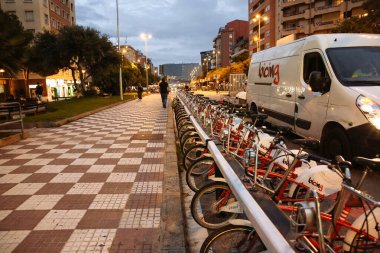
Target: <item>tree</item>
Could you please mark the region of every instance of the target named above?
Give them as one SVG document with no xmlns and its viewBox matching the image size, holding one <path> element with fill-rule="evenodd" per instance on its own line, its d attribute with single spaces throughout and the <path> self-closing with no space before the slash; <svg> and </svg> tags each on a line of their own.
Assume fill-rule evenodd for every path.
<svg viewBox="0 0 380 253">
<path fill-rule="evenodd" d="M 59 72 L 59 69 L 64 68 L 60 63 L 59 57 L 59 53 L 57 39 L 57 35 L 53 33 L 48 31 L 44 31 L 44 32 L 36 34 L 33 45 L 32 46 L 30 52 L 29 66 L 31 71 L 39 74 L 45 76 L 53 75 Z"/>
<path fill-rule="evenodd" d="M 58 42 L 61 62 L 63 66 L 71 70 L 75 87 L 79 93 L 86 94 L 85 83 L 91 75 L 94 76 L 99 73 L 100 68 L 105 68 L 111 71 L 112 68 L 108 66 L 110 64 L 116 66 L 120 63 L 120 57 L 116 50 L 108 39 L 108 37 L 91 28 L 79 26 L 65 26 L 60 31 L 58 38 Z M 80 80 L 80 84 L 77 83 L 75 74 L 77 70 Z M 102 79 L 103 77 L 97 78 Z"/>
<path fill-rule="evenodd" d="M 10 15 L 6 13 L 0 9 L 0 53 L 0 68 L 4 69 L 13 76 L 22 68 L 22 63 L 27 56 L 26 52 L 30 43 L 33 38 L 33 33 L 25 31 L 21 23 L 15 15 Z"/>
<path fill-rule="evenodd" d="M 380 1 L 376 0 L 366 0 L 362 6 L 364 10 L 366 10 L 367 14 L 366 16 L 358 17 L 351 17 L 345 20 L 338 26 L 332 32 L 345 33 L 380 33 Z"/>
</svg>

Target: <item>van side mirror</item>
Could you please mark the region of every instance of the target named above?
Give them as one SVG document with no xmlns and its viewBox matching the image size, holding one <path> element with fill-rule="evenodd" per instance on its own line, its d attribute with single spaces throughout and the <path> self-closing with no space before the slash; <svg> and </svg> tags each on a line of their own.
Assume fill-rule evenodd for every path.
<svg viewBox="0 0 380 253">
<path fill-rule="evenodd" d="M 329 77 L 322 77 L 322 75 L 320 71 L 312 71 L 309 76 L 309 81 L 308 83 L 311 88 L 313 92 L 318 92 L 325 93 L 329 91 L 331 83 L 331 81 Z"/>
</svg>

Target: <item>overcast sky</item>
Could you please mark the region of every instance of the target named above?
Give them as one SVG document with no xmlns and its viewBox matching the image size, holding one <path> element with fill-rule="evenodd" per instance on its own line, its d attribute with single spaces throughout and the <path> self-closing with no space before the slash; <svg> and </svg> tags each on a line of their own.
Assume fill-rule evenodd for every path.
<svg viewBox="0 0 380 253">
<path fill-rule="evenodd" d="M 224 26 L 228 22 L 237 19 L 248 20 L 248 0 L 119 0 L 120 30 L 120 44 L 124 44 L 127 37 L 127 44 L 145 53 L 144 41 L 139 37 L 142 32 L 152 34 L 152 39 L 148 41 L 148 57 L 152 59 L 154 66 L 167 63 L 196 63 L 200 62 L 200 51 L 212 50 L 213 43 L 212 41 L 216 36 L 219 28 Z M 76 0 L 76 16 L 78 25 L 87 26 L 94 28 L 104 34 L 108 35 L 113 42 L 116 43 L 117 34 L 116 27 L 116 0 Z"/>
</svg>

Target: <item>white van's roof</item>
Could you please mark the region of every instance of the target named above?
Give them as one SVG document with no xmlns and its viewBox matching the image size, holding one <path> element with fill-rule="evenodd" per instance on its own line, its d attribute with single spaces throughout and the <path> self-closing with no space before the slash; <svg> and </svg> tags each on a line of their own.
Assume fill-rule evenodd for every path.
<svg viewBox="0 0 380 253">
<path fill-rule="evenodd" d="M 343 47 L 368 46 L 380 46 L 380 35 L 376 34 L 341 33 L 340 33 L 336 34 L 323 34 L 313 35 L 290 42 L 282 45 L 264 50 L 254 54 L 253 61 L 258 62 L 262 61 L 264 57 L 267 60 L 298 55 L 302 50 L 306 50 L 318 48 L 319 49 L 324 50 L 328 48 Z"/>
</svg>

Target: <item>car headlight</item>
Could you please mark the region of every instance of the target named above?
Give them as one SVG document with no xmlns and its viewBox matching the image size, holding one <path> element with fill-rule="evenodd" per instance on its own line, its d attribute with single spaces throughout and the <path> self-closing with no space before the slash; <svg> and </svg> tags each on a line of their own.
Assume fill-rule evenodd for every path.
<svg viewBox="0 0 380 253">
<path fill-rule="evenodd" d="M 356 103 L 358 107 L 360 110 L 369 121 L 372 124 L 376 127 L 376 129 L 380 130 L 380 106 L 369 98 L 364 96 L 360 95 L 357 100 Z"/>
</svg>

